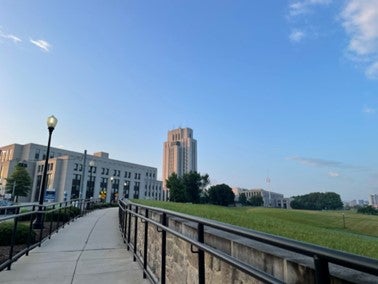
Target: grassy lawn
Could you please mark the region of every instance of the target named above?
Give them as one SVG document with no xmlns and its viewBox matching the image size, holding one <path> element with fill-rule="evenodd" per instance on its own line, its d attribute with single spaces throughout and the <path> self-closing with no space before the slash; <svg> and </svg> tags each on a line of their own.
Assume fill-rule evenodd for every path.
<svg viewBox="0 0 378 284">
<path fill-rule="evenodd" d="M 327 247 L 373 258 L 378 258 L 378 216 L 364 215 L 356 213 L 352 211 L 321 211 L 291 210 L 271 208 L 249 207 L 224 207 L 212 205 L 187 204 L 179 203 L 141 200 L 134 200 L 132 201 L 151 206 L 158 207 L 187 214 L 215 220 L 264 232 Z M 343 213 L 345 218 L 345 229 L 343 221 Z"/>
</svg>

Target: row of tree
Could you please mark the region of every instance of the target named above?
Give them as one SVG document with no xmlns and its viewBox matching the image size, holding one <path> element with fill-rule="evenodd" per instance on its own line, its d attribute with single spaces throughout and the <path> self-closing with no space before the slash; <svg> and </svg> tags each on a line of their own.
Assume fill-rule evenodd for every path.
<svg viewBox="0 0 378 284">
<path fill-rule="evenodd" d="M 370 215 L 378 215 L 378 209 L 377 209 L 370 205 L 362 207 L 361 207 L 357 209 L 357 213 L 365 214 Z"/>
<path fill-rule="evenodd" d="M 344 208 L 339 194 L 332 192 L 320 193 L 322 192 L 315 192 L 304 195 L 298 196 L 293 197 L 294 199 L 290 204 L 293 209 L 321 210 L 335 210 Z"/>
<path fill-rule="evenodd" d="M 171 174 L 166 181 L 166 185 L 169 190 L 169 200 L 175 202 L 205 203 L 209 203 L 218 205 L 227 206 L 234 203 L 235 196 L 232 190 L 228 185 L 224 184 L 216 185 L 211 187 L 207 189 L 206 188 L 209 183 L 209 178 L 208 174 L 202 175 L 196 172 L 192 172 L 182 175 L 184 176 L 179 176 L 175 173 Z"/>
</svg>

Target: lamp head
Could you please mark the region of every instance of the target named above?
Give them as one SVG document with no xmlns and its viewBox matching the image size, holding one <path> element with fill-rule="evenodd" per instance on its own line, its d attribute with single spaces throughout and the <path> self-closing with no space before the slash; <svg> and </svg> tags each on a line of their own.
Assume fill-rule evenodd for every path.
<svg viewBox="0 0 378 284">
<path fill-rule="evenodd" d="M 47 123 L 48 129 L 54 129 L 56 126 L 58 121 L 57 118 L 52 115 L 49 118 L 48 116 Z"/>
</svg>

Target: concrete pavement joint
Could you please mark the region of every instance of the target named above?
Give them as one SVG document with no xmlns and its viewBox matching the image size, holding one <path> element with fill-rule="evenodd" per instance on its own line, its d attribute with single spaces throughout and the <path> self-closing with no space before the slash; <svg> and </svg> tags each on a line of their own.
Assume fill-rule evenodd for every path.
<svg viewBox="0 0 378 284">
<path fill-rule="evenodd" d="M 78 264 L 79 261 L 83 253 L 84 252 L 87 245 L 89 239 L 91 235 L 94 230 L 95 227 L 98 222 L 105 214 L 104 214 L 99 217 L 98 217 L 96 221 L 92 227 L 91 230 L 88 235 L 85 241 L 85 243 L 81 251 L 79 256 L 76 261 L 75 266 L 72 277 L 71 282 L 71 284 L 75 283 L 74 282 L 75 277 Z"/>
</svg>

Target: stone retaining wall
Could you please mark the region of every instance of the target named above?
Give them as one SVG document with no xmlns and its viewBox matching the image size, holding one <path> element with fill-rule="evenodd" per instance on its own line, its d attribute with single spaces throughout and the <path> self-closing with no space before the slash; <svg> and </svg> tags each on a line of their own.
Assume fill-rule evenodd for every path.
<svg viewBox="0 0 378 284">
<path fill-rule="evenodd" d="M 312 258 L 264 244 L 211 228 L 205 228 L 205 243 L 240 260 L 266 272 L 287 283 L 314 283 L 314 267 Z M 191 245 L 167 232 L 166 255 L 166 283 L 198 283 L 198 254 L 191 252 Z M 205 252 L 205 271 L 206 283 L 262 283 L 256 279 Z M 159 280 L 161 276 L 161 234 L 155 225 L 148 224 L 148 266 L 151 273 Z M 378 283 L 377 278 L 362 273 L 339 267 L 335 265 L 329 265 L 332 276 L 331 283 Z M 193 239 L 197 240 L 197 229 L 193 223 L 179 218 L 169 218 L 169 227 Z M 141 259 L 143 258 L 144 231 L 145 224 L 138 219 L 137 252 Z M 161 214 L 153 213 L 151 218 L 160 223 Z M 131 239 L 134 244 L 134 218 L 132 218 L 131 231 Z M 142 209 L 141 215 L 145 214 Z"/>
</svg>

